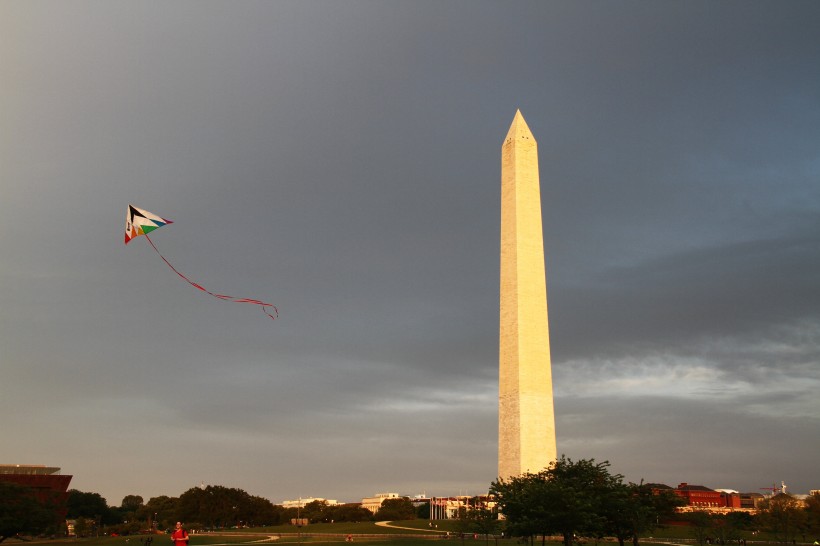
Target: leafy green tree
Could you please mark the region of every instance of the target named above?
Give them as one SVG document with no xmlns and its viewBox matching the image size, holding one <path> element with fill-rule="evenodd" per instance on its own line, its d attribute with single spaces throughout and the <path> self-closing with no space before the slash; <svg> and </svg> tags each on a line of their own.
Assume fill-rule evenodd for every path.
<svg viewBox="0 0 820 546">
<path fill-rule="evenodd" d="M 40 534 L 56 529 L 58 504 L 55 499 L 40 500 L 33 489 L 17 484 L 0 481 L 0 543 L 7 538 L 16 536 L 20 534 Z"/>
<path fill-rule="evenodd" d="M 120 506 L 110 508 L 116 515 L 121 524 L 117 525 L 114 532 L 124 532 L 128 527 L 138 530 L 140 525 L 135 525 L 136 513 L 143 505 L 143 498 L 138 495 L 128 495 L 123 498 Z M 130 525 L 125 525 L 127 523 Z"/>
<path fill-rule="evenodd" d="M 666 519 L 674 515 L 676 507 L 682 505 L 684 501 L 672 492 L 662 491 L 654 491 L 650 485 L 631 483 L 627 485 L 615 484 L 604 500 L 604 508 L 607 520 L 606 531 L 617 539 L 622 546 L 626 540 L 631 540 L 634 546 L 638 545 L 640 535 L 651 531 L 657 527 L 662 519 Z"/>
<path fill-rule="evenodd" d="M 806 514 L 806 523 L 807 531 L 814 536 L 820 536 L 820 493 L 815 493 L 806 499 L 806 506 L 805 510 Z"/>
<path fill-rule="evenodd" d="M 764 502 L 757 516 L 758 522 L 775 535 L 776 539 L 782 543 L 794 542 L 798 535 L 808 522 L 808 514 L 805 509 L 801 509 L 797 500 L 786 494 L 778 494 Z"/>
<path fill-rule="evenodd" d="M 298 518 L 301 518 L 301 510 L 296 508 L 286 508 L 282 507 L 281 515 L 280 515 L 282 523 L 286 523 L 290 524 L 291 520 Z"/>
<path fill-rule="evenodd" d="M 625 542 L 637 537 L 645 521 L 652 517 L 651 504 L 647 502 L 642 490 L 622 484 L 612 489 L 605 504 L 606 532 L 616 538 L 620 546 L 624 546 Z"/>
<path fill-rule="evenodd" d="M 430 519 L 430 502 L 426 502 L 418 505 L 416 509 L 416 515 L 417 519 Z"/>
<path fill-rule="evenodd" d="M 737 541 L 741 538 L 742 522 L 739 518 L 731 518 L 723 514 L 716 514 L 712 516 L 712 535 L 718 544 L 727 544 L 731 542 Z"/>
<path fill-rule="evenodd" d="M 210 498 L 204 489 L 196 487 L 183 492 L 180 496 L 177 506 L 176 515 L 179 520 L 185 522 L 190 528 L 190 523 L 197 522 L 212 527 L 213 523 L 210 519 L 212 512 L 208 505 Z"/>
<path fill-rule="evenodd" d="M 553 513 L 557 515 L 557 530 L 563 535 L 565 546 L 571 546 L 573 537 L 578 532 L 587 536 L 600 537 L 605 529 L 606 521 L 604 516 L 606 503 L 615 488 L 621 486 L 623 476 L 610 474 L 608 470 L 609 462 L 596 463 L 592 460 L 581 460 L 576 463 L 563 457 L 550 468 L 552 489 L 557 494 L 558 506 L 553 505 Z"/>
<path fill-rule="evenodd" d="M 315 500 L 305 504 L 301 511 L 301 517 L 308 519 L 309 523 L 315 523 L 328 522 L 332 519 L 327 501 L 321 500 Z"/>
<path fill-rule="evenodd" d="M 368 521 L 372 519 L 373 515 L 370 511 L 364 508 L 359 503 L 350 503 L 331 507 L 331 516 L 333 521 L 338 522 L 353 522 Z"/>
<path fill-rule="evenodd" d="M 548 468 L 536 474 L 529 473 L 507 480 L 501 479 L 492 483 L 490 491 L 497 499 L 501 512 L 507 520 L 507 528 L 513 536 L 531 537 L 540 535 L 544 544 L 547 535 L 557 533 L 562 535 L 565 546 L 571 546 L 576 533 L 596 537 L 603 536 L 607 522 L 605 504 L 615 489 L 622 484 L 622 476 L 609 474 L 609 462 L 596 463 L 592 460 L 580 460 L 575 462 L 563 456 Z"/>
<path fill-rule="evenodd" d="M 73 489 L 69 490 L 67 505 L 67 517 L 74 519 L 82 517 L 100 524 L 106 525 L 119 523 L 121 521 L 119 513 L 111 509 L 108 505 L 106 499 L 102 497 L 99 493 L 87 492 L 83 492 Z"/>
<path fill-rule="evenodd" d="M 229 525 L 236 520 L 235 501 L 228 497 L 227 488 L 219 486 L 209 486 L 205 488 L 194 487 L 181 494 L 179 498 L 177 516 L 179 520 L 189 522 L 198 522 L 209 528 L 217 528 Z"/>
<path fill-rule="evenodd" d="M 695 511 L 685 514 L 683 519 L 688 522 L 692 533 L 700 546 L 704 545 L 711 531 L 712 525 L 712 518 L 707 512 L 701 511 Z"/>
<path fill-rule="evenodd" d="M 269 525 L 280 525 L 289 522 L 288 509 L 286 509 L 282 506 L 278 505 L 273 505 L 272 518 Z"/>
<path fill-rule="evenodd" d="M 726 515 L 727 520 L 729 520 L 730 524 L 739 530 L 748 530 L 752 528 L 754 520 L 752 516 L 749 512 L 742 511 L 734 511 L 736 512 L 731 512 Z"/>
<path fill-rule="evenodd" d="M 682 519 L 689 523 L 690 529 L 694 537 L 701 546 L 711 539 L 720 544 L 727 544 L 741 539 L 741 531 L 749 526 L 751 518 L 748 514 L 740 512 L 727 514 L 713 514 L 703 511 L 696 511 L 682 515 Z"/>
<path fill-rule="evenodd" d="M 144 501 L 142 496 L 136 495 L 126 495 L 122 500 L 120 507 L 121 510 L 125 512 L 134 512 L 144 505 Z"/>
<path fill-rule="evenodd" d="M 473 507 L 467 511 L 467 517 L 470 522 L 469 532 L 470 531 L 484 537 L 486 544 L 489 544 L 489 540 L 491 536 L 495 538 L 496 534 L 500 527 L 500 523 L 497 510 L 488 508 L 480 503 L 476 498 Z"/>
<path fill-rule="evenodd" d="M 253 527 L 257 526 L 274 525 L 279 523 L 279 515 L 273 504 L 267 499 L 256 496 L 249 496 L 245 504 L 242 505 L 242 512 L 240 512 L 240 519 L 244 522 L 246 526 Z"/>
<path fill-rule="evenodd" d="M 135 517 L 145 522 L 145 528 L 148 528 L 148 522 L 155 523 L 158 530 L 170 529 L 179 518 L 177 517 L 178 513 L 179 499 L 175 497 L 171 497 L 164 495 L 152 498 L 135 512 Z"/>
<path fill-rule="evenodd" d="M 197 487 L 189 489 L 180 496 L 179 503 L 178 519 L 190 522 L 198 522 L 210 527 L 230 527 L 240 525 L 255 525 L 272 523 L 281 517 L 281 512 L 275 509 L 270 501 L 259 497 L 255 497 L 240 489 L 209 485 L 203 488 Z"/>
<path fill-rule="evenodd" d="M 505 519 L 505 528 L 508 536 L 531 538 L 539 534 L 546 536 L 552 533 L 556 528 L 554 520 L 550 512 L 550 505 L 555 502 L 554 497 L 549 485 L 550 475 L 546 470 L 535 474 L 528 473 L 517 477 L 511 477 L 507 480 L 501 479 L 491 484 L 490 493 L 496 498 L 499 508 Z"/>
<path fill-rule="evenodd" d="M 463 546 L 466 535 L 471 532 L 471 528 L 472 522 L 469 513 L 470 511 L 464 506 L 459 506 L 457 510 L 456 519 L 455 531 L 458 535 Z"/>
<path fill-rule="evenodd" d="M 398 498 L 389 498 L 384 500 L 376 514 L 374 519 L 377 521 L 409 520 L 416 519 L 416 511 L 408 497 L 402 497 Z"/>
</svg>

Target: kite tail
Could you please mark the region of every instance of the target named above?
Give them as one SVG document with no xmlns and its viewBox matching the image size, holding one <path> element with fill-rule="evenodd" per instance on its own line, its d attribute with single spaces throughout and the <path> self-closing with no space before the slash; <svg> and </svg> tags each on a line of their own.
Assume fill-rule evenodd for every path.
<svg viewBox="0 0 820 546">
<path fill-rule="evenodd" d="M 274 305 L 254 299 L 242 298 L 235 298 L 231 296 L 213 293 L 204 287 L 188 278 L 180 272 L 161 254 L 148 235 L 143 234 L 155 251 L 166 264 L 172 270 L 180 277 L 192 286 L 220 300 L 229 301 L 239 303 L 247 303 L 259 305 L 264 313 L 272 319 L 278 318 L 278 310 Z M 267 308 L 271 308 L 272 312 L 268 312 Z"/>
</svg>

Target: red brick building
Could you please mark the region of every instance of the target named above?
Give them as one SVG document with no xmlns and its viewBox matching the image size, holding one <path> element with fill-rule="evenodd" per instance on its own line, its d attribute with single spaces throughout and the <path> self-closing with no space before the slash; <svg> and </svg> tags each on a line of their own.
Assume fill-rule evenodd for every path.
<svg viewBox="0 0 820 546">
<path fill-rule="evenodd" d="M 31 488 L 35 491 L 35 496 L 42 502 L 53 502 L 59 507 L 58 514 L 61 518 L 65 518 L 66 512 L 66 502 L 68 498 L 68 486 L 73 476 L 60 474 L 60 468 L 40 465 L 0 465 L 0 481 L 16 484 Z"/>
<path fill-rule="evenodd" d="M 684 499 L 686 503 L 685 509 L 738 509 L 743 508 L 741 494 L 734 491 L 726 490 L 713 490 L 707 487 L 698 485 L 691 485 L 687 483 L 681 483 L 675 488 L 662 484 L 648 484 L 656 495 L 662 491 L 671 491 L 676 495 Z"/>
<path fill-rule="evenodd" d="M 687 483 L 681 483 L 674 490 L 675 494 L 685 499 L 688 505 L 697 508 L 717 508 L 723 506 L 720 492 L 708 488 L 704 486 L 696 485 L 691 485 Z"/>
<path fill-rule="evenodd" d="M 736 491 L 722 490 L 718 490 L 721 496 L 721 507 L 733 509 L 738 509 L 742 507 L 741 498 L 741 494 Z"/>
</svg>

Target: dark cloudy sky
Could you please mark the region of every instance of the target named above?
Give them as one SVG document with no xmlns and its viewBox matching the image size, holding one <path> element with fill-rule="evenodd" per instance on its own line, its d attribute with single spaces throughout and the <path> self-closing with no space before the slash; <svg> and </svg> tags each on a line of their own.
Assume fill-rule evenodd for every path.
<svg viewBox="0 0 820 546">
<path fill-rule="evenodd" d="M 276 502 L 307 495 L 350 501 L 379 492 L 452 494 L 485 492 L 496 473 L 500 148 L 516 110 L 521 109 L 539 145 L 559 454 L 603 461 L 631 481 L 684 482 L 756 492 L 782 480 L 797 494 L 820 485 L 820 4 L 808 1 L 637 2 L 473 1 L 4 1 L 0 5 L 0 408 L 3 417 L 0 463 L 59 465 L 78 490 L 99 492 L 114 506 L 127 494 L 175 496 L 201 483 L 238 487 Z M 151 238 L 176 268 L 215 292 L 272 301 L 281 313 L 273 323 L 255 306 L 221 302 L 195 290 L 169 270 L 143 238 L 123 246 L 124 213 L 129 202 L 174 221 Z"/>
</svg>

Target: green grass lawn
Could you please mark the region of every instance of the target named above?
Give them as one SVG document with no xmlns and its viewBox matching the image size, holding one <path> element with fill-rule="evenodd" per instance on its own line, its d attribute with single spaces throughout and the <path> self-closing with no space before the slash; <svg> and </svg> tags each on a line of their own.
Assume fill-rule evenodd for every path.
<svg viewBox="0 0 820 546">
<path fill-rule="evenodd" d="M 438 520 L 432 532 L 429 520 L 410 520 L 406 521 L 389 522 L 393 527 L 379 526 L 373 522 L 312 524 L 300 529 L 290 525 L 249 529 L 227 529 L 216 532 L 191 534 L 190 546 L 249 545 L 253 546 L 346 543 L 346 535 L 352 535 L 353 543 L 365 543 L 369 546 L 431 546 L 431 543 L 442 542 L 455 546 L 528 546 L 516 539 L 486 539 L 480 535 L 476 540 L 471 534 L 462 539 L 458 535 L 458 520 Z M 108 536 L 24 542 L 12 539 L 5 541 L 2 546 L 23 546 L 46 543 L 59 546 L 146 546 L 146 539 L 152 538 L 151 546 L 171 546 L 170 535 L 137 535 L 113 537 Z M 696 545 L 691 528 L 670 525 L 664 528 L 659 528 L 640 540 L 642 546 L 667 546 L 671 543 L 685 545 Z M 742 537 L 753 543 L 759 544 L 773 541 L 773 537 L 763 534 L 744 533 Z M 610 540 L 588 540 L 581 546 L 617 546 L 617 542 Z M 559 546 L 560 541 L 548 541 L 547 546 Z M 440 536 L 449 532 L 449 539 Z M 541 546 L 539 540 L 533 546 Z"/>
</svg>

